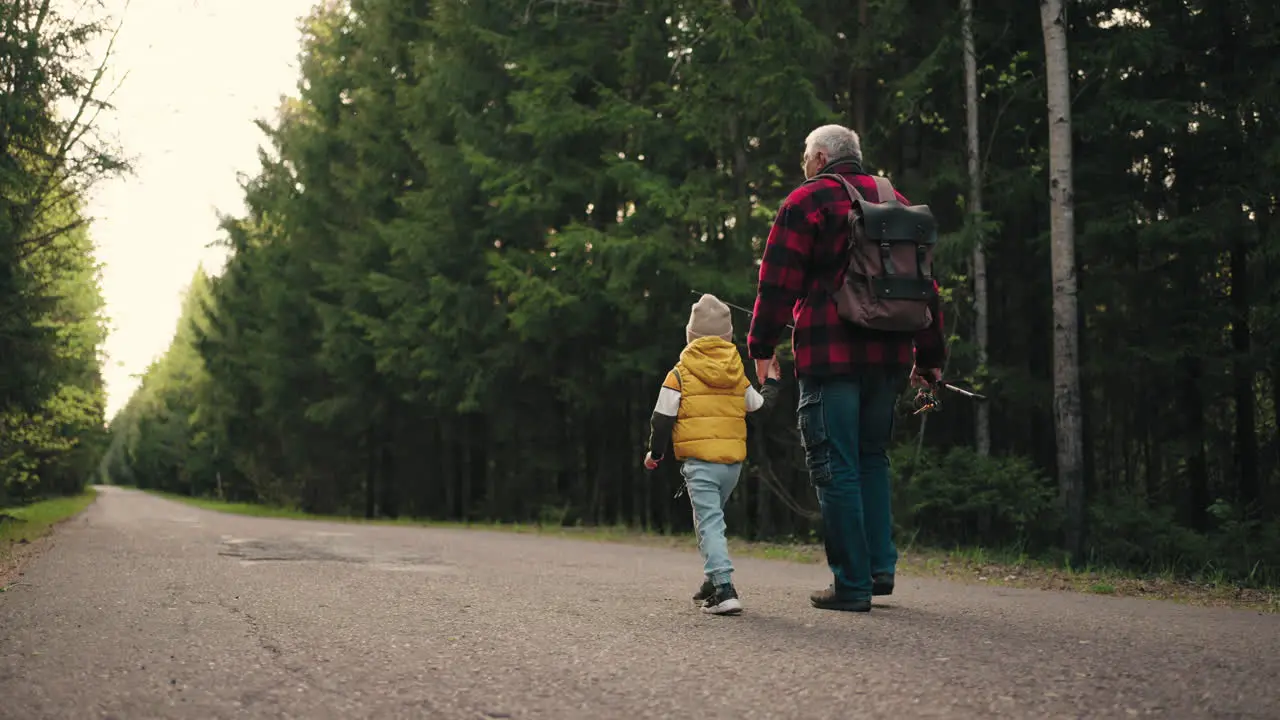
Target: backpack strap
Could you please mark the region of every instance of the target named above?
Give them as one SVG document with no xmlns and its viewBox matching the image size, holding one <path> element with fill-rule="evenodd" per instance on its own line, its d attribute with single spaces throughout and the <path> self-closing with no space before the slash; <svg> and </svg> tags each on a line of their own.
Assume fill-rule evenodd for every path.
<svg viewBox="0 0 1280 720">
<path fill-rule="evenodd" d="M 896 201 L 896 191 L 888 178 L 880 175 L 869 175 L 873 178 L 877 191 L 877 204 L 887 202 Z M 846 191 L 852 201 L 865 200 L 864 196 L 845 178 L 841 175 L 836 173 L 827 173 L 817 175 L 807 181 L 806 184 L 823 178 L 837 181 Z"/>
<path fill-rule="evenodd" d="M 877 190 L 878 204 L 882 204 L 891 202 L 897 203 L 895 189 L 887 177 L 880 175 L 872 175 Z M 892 260 L 887 242 L 882 242 L 880 246 L 882 263 L 885 269 L 885 275 L 890 276 L 899 274 Z M 920 269 L 923 256 L 919 251 L 917 257 L 917 273 L 923 278 L 923 273 Z"/>
<path fill-rule="evenodd" d="M 837 181 L 843 187 L 850 198 L 851 202 L 856 203 L 861 200 L 865 202 L 865 199 L 859 191 L 841 175 L 836 173 L 826 173 L 817 175 L 807 181 L 806 184 L 823 178 Z"/>
<path fill-rule="evenodd" d="M 866 202 L 865 198 L 857 188 L 841 175 L 836 173 L 823 173 L 815 176 L 806 182 L 812 182 L 822 178 L 835 180 L 844 188 L 851 202 L 848 218 L 851 233 L 856 219 L 857 208 L 860 202 Z M 842 262 L 834 277 L 818 283 L 827 293 L 834 293 L 843 281 L 845 273 L 848 255 L 852 250 L 852 235 L 846 238 L 846 244 L 841 253 Z"/>
<path fill-rule="evenodd" d="M 877 190 L 878 200 L 880 204 L 897 200 L 895 190 L 888 178 L 880 175 L 873 175 Z"/>
</svg>

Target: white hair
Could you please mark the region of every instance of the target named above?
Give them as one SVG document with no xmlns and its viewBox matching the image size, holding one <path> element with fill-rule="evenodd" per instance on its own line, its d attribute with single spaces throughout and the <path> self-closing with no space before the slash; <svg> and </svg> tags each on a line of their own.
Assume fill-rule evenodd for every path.
<svg viewBox="0 0 1280 720">
<path fill-rule="evenodd" d="M 841 158 L 851 157 L 862 163 L 862 153 L 859 136 L 854 130 L 840 125 L 830 124 L 816 128 L 808 135 L 805 141 L 805 157 L 810 158 L 818 152 L 825 154 L 829 162 Z"/>
</svg>

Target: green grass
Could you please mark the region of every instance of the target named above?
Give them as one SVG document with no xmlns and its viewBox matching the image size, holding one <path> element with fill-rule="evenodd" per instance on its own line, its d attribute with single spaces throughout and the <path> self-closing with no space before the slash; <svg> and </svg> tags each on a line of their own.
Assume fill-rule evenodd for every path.
<svg viewBox="0 0 1280 720">
<path fill-rule="evenodd" d="M 195 498 L 172 493 L 155 490 L 144 490 L 149 494 L 182 502 L 186 504 L 205 509 L 233 514 L 262 517 L 268 517 L 315 520 L 352 521 L 352 518 L 328 517 L 308 514 L 297 510 L 247 503 L 233 503 L 204 498 Z"/>
<path fill-rule="evenodd" d="M 76 515 L 88 507 L 96 497 L 96 491 L 90 487 L 78 495 L 45 500 L 18 507 L 0 509 L 0 575 L 4 574 L 16 548 L 34 542 L 48 533 L 55 525 Z"/>
<path fill-rule="evenodd" d="M 1063 561 L 1037 559 L 1019 551 L 976 547 L 944 549 L 918 546 L 912 538 L 900 549 L 899 572 L 905 576 L 929 576 L 970 583 L 1168 600 L 1196 605 L 1244 608 L 1280 614 L 1280 588 L 1246 589 L 1227 582 L 1207 570 L 1191 580 L 1168 572 L 1140 574 L 1108 567 L 1073 568 Z M 477 529 L 681 549 L 696 549 L 696 540 L 691 533 L 670 535 L 618 526 L 564 527 L 557 525 L 449 522 L 413 519 L 390 520 L 308 514 L 300 510 L 245 503 L 233 503 L 148 490 L 152 494 L 213 511 L 253 516 L 363 524 Z M 826 563 L 820 543 L 770 543 L 730 538 L 731 552 L 739 556 L 813 564 Z"/>
</svg>

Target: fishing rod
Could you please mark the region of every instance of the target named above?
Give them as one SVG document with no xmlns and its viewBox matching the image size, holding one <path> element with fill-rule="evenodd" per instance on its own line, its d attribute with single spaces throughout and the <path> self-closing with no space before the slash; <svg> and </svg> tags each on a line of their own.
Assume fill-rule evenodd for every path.
<svg viewBox="0 0 1280 720">
<path fill-rule="evenodd" d="M 948 390 L 976 400 L 987 400 L 987 396 L 944 382 L 940 382 L 936 384 Z M 934 398 L 925 398 L 921 407 L 915 412 L 918 414 L 927 410 L 936 409 L 941 403 Z M 754 316 L 753 311 L 732 303 L 721 300 L 726 306 L 744 313 L 750 316 Z M 700 297 L 705 293 L 691 289 L 691 293 Z M 788 323 L 785 327 L 794 331 L 794 325 Z"/>
</svg>

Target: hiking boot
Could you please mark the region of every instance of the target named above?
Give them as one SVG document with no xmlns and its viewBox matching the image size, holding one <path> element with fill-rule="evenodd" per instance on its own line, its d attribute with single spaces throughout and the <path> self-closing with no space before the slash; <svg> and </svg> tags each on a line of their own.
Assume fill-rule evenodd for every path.
<svg viewBox="0 0 1280 720">
<path fill-rule="evenodd" d="M 704 581 L 697 593 L 693 595 L 693 602 L 698 605 L 702 605 L 705 601 L 715 593 L 715 587 L 709 579 Z"/>
<path fill-rule="evenodd" d="M 812 593 L 810 597 L 811 605 L 816 608 L 821 609 L 855 612 L 869 612 L 871 608 L 871 600 L 842 597 L 838 595 L 833 585 L 828 588 Z"/>
<path fill-rule="evenodd" d="M 873 585 L 872 590 L 872 596 L 885 596 L 892 595 L 894 587 L 894 575 L 885 573 L 887 574 L 877 574 L 872 576 Z"/>
<path fill-rule="evenodd" d="M 712 595 L 705 599 L 701 607 L 703 613 L 718 615 L 736 615 L 742 613 L 742 605 L 732 584 L 715 587 Z"/>
</svg>

